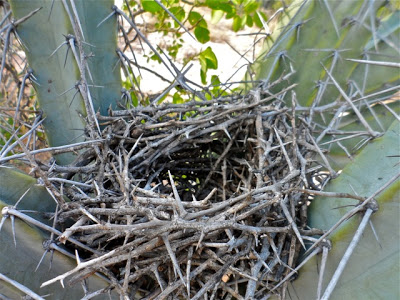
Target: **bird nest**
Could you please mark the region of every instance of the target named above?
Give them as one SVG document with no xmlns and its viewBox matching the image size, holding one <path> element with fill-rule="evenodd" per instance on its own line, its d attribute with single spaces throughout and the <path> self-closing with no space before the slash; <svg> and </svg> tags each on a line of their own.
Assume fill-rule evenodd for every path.
<svg viewBox="0 0 400 300">
<path fill-rule="evenodd" d="M 110 281 L 110 287 L 115 289 L 122 295 L 147 299 L 203 299 L 205 294 L 214 299 L 259 299 L 270 293 L 281 293 L 287 284 L 284 279 L 295 266 L 305 238 L 320 232 L 307 227 L 307 208 L 308 196 L 300 190 L 314 187 L 313 178 L 319 167 L 312 158 L 320 151 L 314 142 L 306 123 L 294 118 L 294 112 L 278 99 L 288 91 L 290 87 L 274 96 L 265 90 L 256 90 L 244 96 L 240 95 L 224 97 L 208 101 L 193 101 L 179 105 L 167 104 L 110 112 L 109 116 L 98 117 L 104 127 L 101 141 L 93 142 L 92 147 L 82 152 L 74 164 L 67 167 L 53 167 L 51 176 L 60 178 L 59 182 L 53 182 L 53 187 L 71 200 L 60 207 L 57 216 L 57 223 L 64 228 L 60 241 L 68 244 L 71 238 L 86 246 L 78 252 L 83 262 L 70 272 L 55 278 L 52 282 L 71 276 L 74 282 L 96 272 L 104 274 Z"/>
</svg>

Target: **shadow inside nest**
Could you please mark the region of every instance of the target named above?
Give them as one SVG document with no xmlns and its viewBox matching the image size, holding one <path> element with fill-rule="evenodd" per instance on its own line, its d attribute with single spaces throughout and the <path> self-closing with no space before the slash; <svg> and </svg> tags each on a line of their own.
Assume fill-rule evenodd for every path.
<svg viewBox="0 0 400 300">
<path fill-rule="evenodd" d="M 128 282 L 132 296 L 138 293 L 147 299 L 169 297 L 200 299 L 206 292 L 221 300 L 229 296 L 257 299 L 269 292 L 277 292 L 274 288 L 295 266 L 305 238 L 321 232 L 307 227 L 307 195 L 298 190 L 312 187 L 310 180 L 319 168 L 312 159 L 318 152 L 306 124 L 292 118 L 292 110 L 276 99 L 280 96 L 260 91 L 255 91 L 245 96 L 237 96 L 202 102 L 194 101 L 182 105 L 166 104 L 155 107 L 139 107 L 125 111 L 112 111 L 109 116 L 98 118 L 105 127 L 102 134 L 106 141 L 97 150 L 93 149 L 83 152 L 75 165 L 91 167 L 90 172 L 69 173 L 67 177 L 84 181 L 85 186 L 65 186 L 64 193 L 73 201 L 65 204 L 57 217 L 60 224 L 72 220 L 76 223 L 64 232 L 102 254 L 111 253 L 78 274 L 82 278 L 94 270 L 102 271 L 105 267 L 114 279 L 112 286 Z M 88 261 L 95 258 L 88 255 Z"/>
</svg>

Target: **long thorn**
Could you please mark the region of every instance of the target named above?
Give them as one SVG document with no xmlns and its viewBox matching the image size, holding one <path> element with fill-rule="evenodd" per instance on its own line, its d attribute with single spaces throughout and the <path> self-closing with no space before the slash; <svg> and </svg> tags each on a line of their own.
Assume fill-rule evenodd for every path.
<svg viewBox="0 0 400 300">
<path fill-rule="evenodd" d="M 333 15 L 333 13 L 331 9 L 327 0 L 323 0 L 323 2 L 325 5 L 327 9 L 332 22 L 336 33 L 338 38 L 340 38 L 340 36 L 337 24 L 336 23 L 335 19 Z"/>
<path fill-rule="evenodd" d="M 328 246 L 323 246 L 322 249 L 323 250 L 322 254 L 321 265 L 319 273 L 319 277 L 317 291 L 317 300 L 319 300 L 321 295 L 322 289 L 323 278 L 324 276 L 326 263 L 328 255 L 328 253 L 330 249 L 330 245 Z"/>
<path fill-rule="evenodd" d="M 361 63 L 374 65 L 390 67 L 396 68 L 400 68 L 400 63 L 393 62 L 377 61 L 368 60 L 350 59 L 345 59 L 349 61 Z"/>
<path fill-rule="evenodd" d="M 369 125 L 361 113 L 351 100 L 343 90 L 335 79 L 327 69 L 322 65 L 325 70 L 327 74 L 333 82 L 336 87 L 342 96 L 348 103 L 351 107 L 358 117 L 360 121 L 368 131 L 371 135 L 371 136 L 376 137 L 380 134 L 376 132 L 369 126 Z"/>
<path fill-rule="evenodd" d="M 96 28 L 98 28 L 103 23 L 111 17 L 116 14 L 116 12 L 114 9 L 113 12 L 112 12 L 107 16 L 98 24 Z"/>
<path fill-rule="evenodd" d="M 328 300 L 335 287 L 349 260 L 362 235 L 369 220 L 371 216 L 374 211 L 373 209 L 368 208 L 349 246 L 343 256 L 336 270 L 321 299 L 322 300 Z"/>
<path fill-rule="evenodd" d="M 10 278 L 1 273 L 0 274 L 0 280 L 4 281 L 13 286 L 24 293 L 30 297 L 35 300 L 45 300 L 45 299 L 32 291 L 25 286 Z"/>
<path fill-rule="evenodd" d="M 80 31 L 80 32 L 82 36 L 83 42 L 85 39 L 83 31 L 79 17 L 75 4 L 74 0 L 70 0 L 71 5 L 73 12 L 75 16 L 75 19 L 79 27 Z"/>
<path fill-rule="evenodd" d="M 17 247 L 16 240 L 15 225 L 15 217 L 12 215 L 10 216 L 12 228 L 13 241 L 14 241 L 15 248 Z"/>
<path fill-rule="evenodd" d="M 48 252 L 48 250 L 46 249 L 43 254 L 34 271 L 34 273 L 37 271 L 43 260 Z"/>
<path fill-rule="evenodd" d="M 166 234 L 163 234 L 162 237 L 164 243 L 166 247 L 167 251 L 170 256 L 171 260 L 173 264 L 175 276 L 177 273 L 184 286 L 186 286 L 185 280 L 182 273 L 178 262 L 176 258 L 175 254 L 170 245 L 170 243 Z"/>
<path fill-rule="evenodd" d="M 2 76 L 5 65 L 5 62 L 8 49 L 10 41 L 10 36 L 11 32 L 14 28 L 14 25 L 10 24 L 8 28 L 6 33 L 6 37 L 4 43 L 3 53 L 0 70 L 0 83 L 2 80 Z"/>
</svg>

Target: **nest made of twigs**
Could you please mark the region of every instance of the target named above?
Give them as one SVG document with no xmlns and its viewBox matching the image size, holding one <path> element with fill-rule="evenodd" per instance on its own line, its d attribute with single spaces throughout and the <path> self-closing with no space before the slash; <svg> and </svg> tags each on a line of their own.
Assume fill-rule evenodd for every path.
<svg viewBox="0 0 400 300">
<path fill-rule="evenodd" d="M 50 175 L 64 178 L 59 187 L 71 201 L 64 204 L 57 215 L 58 224 L 65 228 L 60 240 L 65 242 L 70 236 L 88 246 L 81 256 L 86 259 L 86 268 L 76 268 L 74 282 L 97 270 L 110 278 L 111 286 L 123 295 L 134 295 L 149 299 L 200 299 L 206 293 L 216 299 L 258 299 L 269 293 L 281 292 L 276 288 L 295 265 L 303 243 L 302 236 L 314 235 L 317 231 L 307 228 L 307 196 L 299 190 L 310 187 L 313 174 L 319 169 L 312 159 L 318 152 L 306 125 L 294 119 L 294 113 L 279 100 L 279 95 L 272 95 L 265 91 L 257 90 L 245 96 L 238 95 L 203 102 L 194 101 L 180 105 L 166 104 L 111 112 L 109 117 L 98 117 L 105 128 L 103 132 L 104 142 L 82 153 L 69 172 L 64 171 Z"/>
</svg>

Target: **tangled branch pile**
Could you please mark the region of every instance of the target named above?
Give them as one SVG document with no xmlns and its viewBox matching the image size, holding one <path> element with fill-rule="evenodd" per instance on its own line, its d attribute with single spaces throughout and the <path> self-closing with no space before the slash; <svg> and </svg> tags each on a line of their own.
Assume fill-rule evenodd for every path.
<svg viewBox="0 0 400 300">
<path fill-rule="evenodd" d="M 86 245 L 85 250 L 79 250 L 80 256 L 87 259 L 73 270 L 50 281 L 46 284 L 74 275 L 73 282 L 98 271 L 110 279 L 111 285 L 122 295 L 139 295 L 148 299 L 182 298 L 201 299 L 206 292 L 216 299 L 257 299 L 275 290 L 282 279 L 294 268 L 305 237 L 316 234 L 318 230 L 307 228 L 307 196 L 299 190 L 312 186 L 312 177 L 318 170 L 312 159 L 318 151 L 306 126 L 293 118 L 291 109 L 284 106 L 278 97 L 289 91 L 290 87 L 275 95 L 259 90 L 244 96 L 234 96 L 201 102 L 193 101 L 180 105 L 168 104 L 111 112 L 109 117 L 98 117 L 107 126 L 103 131 L 103 141 L 82 152 L 74 165 L 63 167 L 54 166 L 46 175 L 56 189 L 55 194 L 65 194 L 71 201 L 63 204 L 56 215 L 57 223 L 65 228 L 60 240 L 64 242 L 72 238 Z"/>
</svg>

